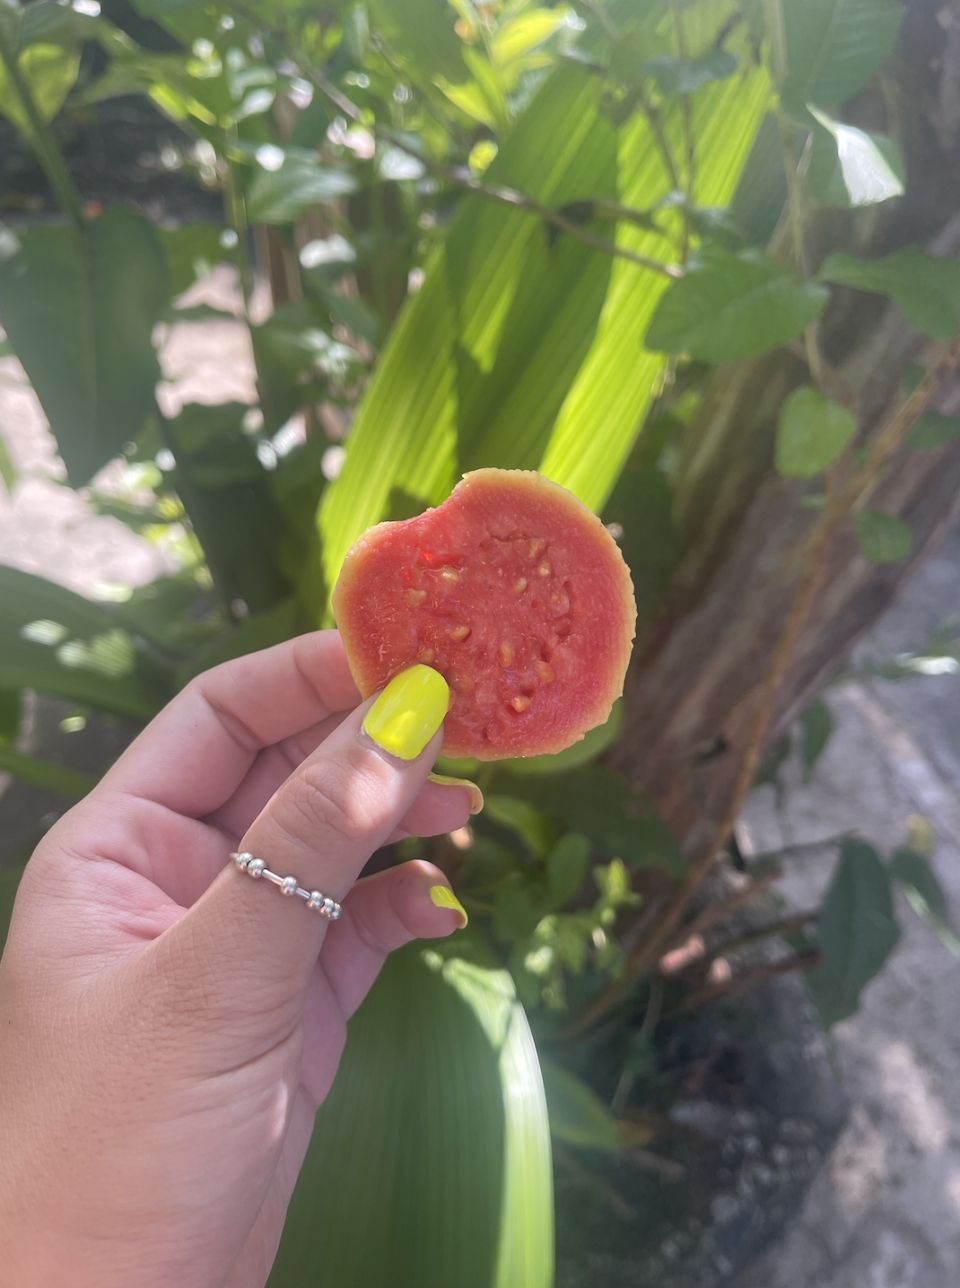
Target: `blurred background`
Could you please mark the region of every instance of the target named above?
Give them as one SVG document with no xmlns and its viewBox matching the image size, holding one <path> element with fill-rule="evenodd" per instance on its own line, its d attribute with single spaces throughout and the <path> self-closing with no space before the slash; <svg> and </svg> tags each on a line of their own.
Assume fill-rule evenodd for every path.
<svg viewBox="0 0 960 1288">
<path fill-rule="evenodd" d="M 557 4 L 385 0 L 322 7 L 128 0 L 1 0 L 0 7 L 0 847 L 0 901 L 8 910 L 22 866 L 40 837 L 175 691 L 206 666 L 332 622 L 327 601 L 346 548 L 370 523 L 420 514 L 477 465 L 542 469 L 601 514 L 631 567 L 641 616 L 626 691 L 607 725 L 558 757 L 444 768 L 478 778 L 488 803 L 469 830 L 377 853 L 374 866 L 424 853 L 445 869 L 472 917 L 468 935 L 397 956 L 353 1024 L 343 1072 L 323 1109 L 271 1285 L 653 1286 L 949 1288 L 960 1274 L 958 998 L 960 557 L 960 6 L 885 0 L 602 0 Z M 353 1235 L 321 1258 L 315 1234 L 332 1223 Z M 415 1124 L 439 1109 L 445 1130 L 428 1140 Z"/>
</svg>

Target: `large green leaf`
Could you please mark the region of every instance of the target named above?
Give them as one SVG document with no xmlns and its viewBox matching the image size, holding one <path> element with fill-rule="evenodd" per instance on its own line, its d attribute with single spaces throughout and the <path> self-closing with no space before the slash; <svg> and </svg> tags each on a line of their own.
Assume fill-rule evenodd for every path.
<svg viewBox="0 0 960 1288">
<path fill-rule="evenodd" d="M 168 298 L 168 265 L 155 230 L 146 220 L 119 206 L 86 224 L 82 235 L 70 226 L 41 225 L 22 234 L 19 252 L 0 262 L 0 313 L 5 331 L 40 400 L 65 463 L 71 483 L 81 485 L 139 434 L 153 407 L 159 367 L 151 336 Z"/>
<path fill-rule="evenodd" d="M 785 107 L 800 114 L 810 101 L 824 108 L 839 105 L 858 91 L 892 50 L 905 10 L 894 0 L 783 0 L 782 5 L 786 42 L 787 73 L 780 93 Z"/>
<path fill-rule="evenodd" d="M 954 259 L 929 255 L 913 246 L 875 260 L 864 260 L 838 251 L 828 256 L 819 273 L 820 279 L 889 295 L 908 319 L 919 331 L 939 339 L 947 339 L 960 329 L 960 262 Z"/>
<path fill-rule="evenodd" d="M 414 944 L 389 958 L 368 997 L 350 1023 L 347 1042 L 336 1081 L 319 1114 L 269 1284 L 271 1288 L 353 1288 L 548 1288 L 552 1282 L 552 1188 L 547 1115 L 540 1072 L 530 1031 L 507 971 L 485 967 Z"/>
<path fill-rule="evenodd" d="M 328 586 L 334 585 L 345 551 L 364 528 L 384 517 L 396 488 L 429 504 L 441 501 L 454 483 L 457 451 L 472 464 L 538 464 L 542 471 L 572 489 L 594 508 L 602 506 L 626 458 L 663 367 L 663 359 L 637 345 L 668 279 L 620 258 L 609 265 L 564 234 L 546 251 L 544 228 L 528 215 L 491 206 L 480 196 L 463 201 L 448 239 L 428 260 L 423 288 L 405 304 L 353 426 L 344 470 L 328 490 L 319 516 Z M 504 141 L 486 179 L 519 186 L 548 205 L 602 195 L 610 128 L 598 118 L 599 81 L 579 66 L 567 65 L 553 71 Z M 767 75 L 760 70 L 706 85 L 693 98 L 699 160 L 697 201 L 721 206 L 729 200 L 768 99 Z M 651 206 L 673 186 L 646 119 L 636 115 L 616 131 L 618 200 L 636 206 Z M 614 238 L 624 248 L 661 259 L 675 254 L 667 237 L 630 223 L 619 223 Z M 679 109 L 665 105 L 666 126 L 677 143 L 683 129 Z M 597 283 L 610 277 L 597 321 Z M 566 392 L 558 413 L 553 395 L 558 388 Z M 601 183 L 601 192 L 582 187 L 586 182 Z M 485 426 L 480 405 L 490 410 Z M 563 328 L 556 314 L 565 307 Z"/>
<path fill-rule="evenodd" d="M 825 288 L 815 283 L 803 281 L 766 253 L 754 250 L 734 254 L 718 246 L 705 247 L 682 280 L 676 282 L 662 298 L 646 335 L 647 348 L 676 353 L 685 352 L 702 362 L 719 363 L 740 359 L 770 348 L 794 336 L 819 315 L 829 295 Z"/>
<path fill-rule="evenodd" d="M 44 790 L 56 793 L 72 800 L 79 800 L 95 786 L 97 780 L 94 776 L 39 758 L 18 753 L 4 746 L 0 746 L 0 772 L 8 774 L 21 781 Z"/>
<path fill-rule="evenodd" d="M 808 478 L 825 470 L 836 458 L 856 431 L 856 421 L 852 414 L 839 404 L 825 399 L 811 386 L 802 386 L 790 394 L 781 407 L 776 433 L 775 461 L 778 472 L 787 477 Z"/>
<path fill-rule="evenodd" d="M 17 65 L 42 119 L 46 121 L 56 115 L 77 77 L 80 59 L 79 51 L 56 44 L 38 43 L 23 49 L 17 57 Z M 0 65 L 0 111 L 22 131 L 29 133 L 30 129 L 27 116 L 1 62 Z"/>
<path fill-rule="evenodd" d="M 153 673 L 135 639 L 118 625 L 111 611 L 45 579 L 0 565 L 0 688 L 33 688 L 136 720 L 149 720 L 168 697 L 167 676 Z"/>
<path fill-rule="evenodd" d="M 879 972 L 896 943 L 900 932 L 893 915 L 889 875 L 873 848 L 859 840 L 844 841 L 840 858 L 820 914 L 818 934 L 824 958 L 806 975 L 808 987 L 825 1025 L 829 1026 L 855 1013 L 862 988 Z"/>
</svg>

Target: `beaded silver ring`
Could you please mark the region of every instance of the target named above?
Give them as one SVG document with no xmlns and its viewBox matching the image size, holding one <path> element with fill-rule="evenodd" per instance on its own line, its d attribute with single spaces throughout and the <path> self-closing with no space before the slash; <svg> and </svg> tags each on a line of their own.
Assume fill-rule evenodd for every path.
<svg viewBox="0 0 960 1288">
<path fill-rule="evenodd" d="M 304 900 L 307 906 L 332 921 L 341 917 L 342 909 L 340 904 L 316 890 L 310 891 L 300 886 L 296 878 L 292 876 L 283 877 L 268 869 L 265 860 L 246 852 L 230 854 L 238 870 L 256 879 L 263 878 L 278 887 L 281 894 L 288 897 L 298 897 Z"/>
</svg>

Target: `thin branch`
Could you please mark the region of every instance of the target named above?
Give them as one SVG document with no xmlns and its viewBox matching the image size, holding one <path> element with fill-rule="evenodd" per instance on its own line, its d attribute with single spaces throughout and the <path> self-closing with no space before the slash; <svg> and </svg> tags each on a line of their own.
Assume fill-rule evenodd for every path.
<svg viewBox="0 0 960 1288">
<path fill-rule="evenodd" d="M 733 892 L 725 898 L 706 905 L 699 914 L 689 922 L 678 928 L 676 935 L 666 944 L 666 951 L 680 946 L 694 935 L 702 934 L 760 893 L 782 876 L 782 869 L 775 865 L 754 880 L 749 881 L 742 889 Z"/>
<path fill-rule="evenodd" d="M 795 154 L 796 132 L 780 115 L 778 122 L 782 154 L 788 194 L 788 210 L 795 262 L 800 275 L 806 280 L 809 274 L 802 224 L 803 214 L 803 192 Z M 815 323 L 811 322 L 803 329 L 803 339 L 806 358 L 812 380 L 819 391 L 824 391 L 824 371 L 817 338 Z"/>
<path fill-rule="evenodd" d="M 367 120 L 357 105 L 306 59 L 298 48 L 281 30 L 263 27 L 256 15 L 243 4 L 234 2 L 230 6 L 233 11 L 255 26 L 267 31 L 305 78 L 325 95 L 345 115 L 368 130 L 378 139 L 400 149 L 418 161 L 426 171 L 447 183 L 488 199 L 522 211 L 556 227 L 601 252 L 674 279 L 682 278 L 684 270 L 680 265 L 665 263 L 625 248 L 584 228 L 555 209 L 541 204 L 527 194 L 509 187 L 484 183 L 468 170 L 449 168 L 411 145 L 409 138 L 380 123 Z"/>
<path fill-rule="evenodd" d="M 712 950 L 709 955 L 711 959 L 723 956 L 774 935 L 784 935 L 789 934 L 819 920 L 821 913 L 821 909 L 809 909 L 754 928 L 725 941 Z"/>
<path fill-rule="evenodd" d="M 755 777 L 772 715 L 774 702 L 825 575 L 825 557 L 830 544 L 864 492 L 873 486 L 885 464 L 901 445 L 915 422 L 953 373 L 960 359 L 960 332 L 945 347 L 940 358 L 879 431 L 867 449 L 862 465 L 829 497 L 811 531 L 803 550 L 798 583 L 782 628 L 757 691 L 753 713 L 745 738 L 738 772 L 726 810 L 714 829 L 713 839 L 700 858 L 693 862 L 648 937 L 636 946 L 621 977 L 609 983 L 563 1031 L 563 1038 L 574 1036 L 592 1024 L 620 1001 L 635 979 L 650 972 L 670 940 L 688 902 L 712 868 L 734 826 Z"/>
<path fill-rule="evenodd" d="M 686 158 L 687 179 L 686 192 L 691 205 L 695 204 L 696 162 L 696 141 L 694 128 L 691 95 L 684 92 L 681 96 L 681 111 Z M 671 6 L 677 38 L 677 48 L 679 57 L 683 60 L 688 59 L 688 50 L 682 8 L 680 0 L 672 0 Z"/>
<path fill-rule="evenodd" d="M 807 970 L 816 965 L 822 958 L 822 951 L 816 947 L 776 962 L 760 965 L 722 982 L 704 985 L 688 994 L 665 1014 L 664 1019 L 689 1011 L 721 997 L 730 996 L 769 981 L 777 976 L 797 970 Z"/>
<path fill-rule="evenodd" d="M 10 45 L 2 23 L 0 23 L 0 60 L 5 70 L 11 87 L 29 125 L 28 138 L 62 209 L 81 233 L 84 227 L 82 198 L 66 165 L 54 135 L 38 110 L 30 88 L 21 72 L 16 51 Z"/>
</svg>

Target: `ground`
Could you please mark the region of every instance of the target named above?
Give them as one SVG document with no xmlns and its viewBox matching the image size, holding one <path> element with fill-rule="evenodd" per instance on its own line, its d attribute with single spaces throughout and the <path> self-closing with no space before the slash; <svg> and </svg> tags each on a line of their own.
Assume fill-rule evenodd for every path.
<svg viewBox="0 0 960 1288">
<path fill-rule="evenodd" d="M 960 1278 L 960 964 L 901 901 L 902 939 L 885 972 L 866 990 L 859 1015 L 835 1027 L 830 1042 L 833 1061 L 852 1105 L 848 1124 L 786 1237 L 740 1280 L 738 1288 L 954 1288 Z M 755 792 L 742 819 L 741 840 L 758 852 L 856 830 L 887 852 L 902 840 L 909 814 L 929 817 L 937 832 L 936 869 L 960 921 L 960 677 L 947 675 L 894 685 L 858 679 L 833 687 L 828 696 L 838 729 L 806 785 L 795 766 L 784 815 L 777 816 L 770 787 Z M 61 485 L 53 446 L 38 408 L 13 359 L 0 360 L 0 428 L 22 478 L 12 499 L 0 489 L 0 561 L 49 577 L 90 596 L 118 583 L 143 583 L 164 570 L 171 557 L 112 519 L 95 515 L 81 497 Z M 237 325 L 221 321 L 177 326 L 164 347 L 164 407 L 171 412 L 183 400 L 253 399 L 252 370 L 246 333 Z M 860 655 L 888 655 L 922 645 L 932 624 L 960 608 L 960 529 L 925 565 L 860 650 Z M 791 860 L 781 888 L 791 906 L 809 907 L 828 881 L 835 850 L 821 850 Z M 222 307 L 231 300 L 231 285 L 222 272 L 205 287 L 204 297 Z M 11 805 L 10 783 L 0 777 L 0 817 Z M 117 487 L 120 471 L 115 465 L 100 482 Z"/>
</svg>

